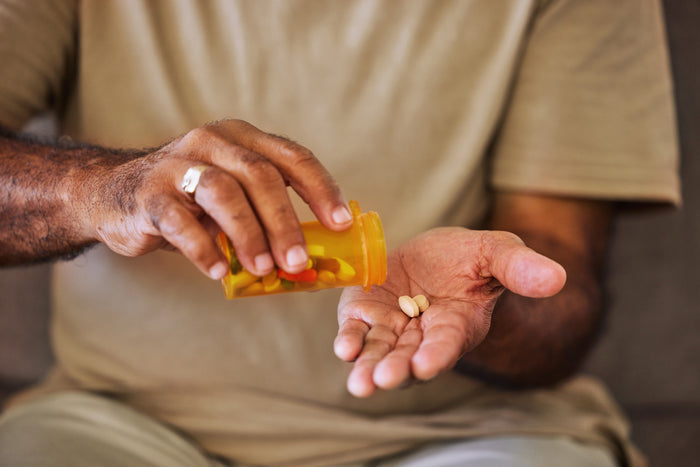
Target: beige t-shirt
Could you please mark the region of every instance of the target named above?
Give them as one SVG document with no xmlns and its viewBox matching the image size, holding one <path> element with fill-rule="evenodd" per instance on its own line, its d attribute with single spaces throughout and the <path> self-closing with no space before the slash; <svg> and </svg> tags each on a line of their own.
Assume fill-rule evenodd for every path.
<svg viewBox="0 0 700 467">
<path fill-rule="evenodd" d="M 25 0 L 5 1 L 0 10 L 0 70 L 0 121 L 17 127 L 35 112 L 53 105 L 62 114 L 62 133 L 101 144 L 122 147 L 155 146 L 207 121 L 227 117 L 242 118 L 269 132 L 287 135 L 312 149 L 337 179 L 346 197 L 381 215 L 390 248 L 437 224 L 478 226 L 488 205 L 488 187 L 606 198 L 679 202 L 676 143 L 669 69 L 659 4 L 651 0 L 517 0 L 313 1 L 309 0 L 181 1 L 55 2 L 38 9 Z M 220 285 L 205 278 L 179 255 L 163 252 L 127 259 L 98 246 L 76 260 L 56 265 L 53 283 L 53 340 L 58 362 L 54 376 L 42 388 L 74 387 L 106 391 L 188 434 L 208 450 L 249 464 L 322 465 L 361 461 L 411 448 L 429 441 L 472 436 L 521 433 L 569 436 L 605 444 L 634 463 L 644 462 L 627 441 L 627 424 L 600 383 L 580 376 L 556 388 L 522 392 L 500 391 L 457 373 L 447 373 L 430 382 L 397 391 L 380 391 L 369 399 L 354 399 L 344 388 L 349 366 L 333 356 L 338 290 L 225 301 Z M 298 202 L 302 219 L 309 215 Z"/>
</svg>

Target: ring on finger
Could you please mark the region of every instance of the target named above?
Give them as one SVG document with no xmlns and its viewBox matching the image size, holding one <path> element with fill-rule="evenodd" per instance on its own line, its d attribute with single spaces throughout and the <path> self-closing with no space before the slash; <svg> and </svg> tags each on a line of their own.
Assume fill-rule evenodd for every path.
<svg viewBox="0 0 700 467">
<path fill-rule="evenodd" d="M 194 199 L 195 192 L 199 183 L 202 173 L 206 170 L 212 166 L 206 165 L 197 165 L 189 168 L 186 172 L 182 179 L 181 186 L 184 192 L 190 195 Z"/>
</svg>

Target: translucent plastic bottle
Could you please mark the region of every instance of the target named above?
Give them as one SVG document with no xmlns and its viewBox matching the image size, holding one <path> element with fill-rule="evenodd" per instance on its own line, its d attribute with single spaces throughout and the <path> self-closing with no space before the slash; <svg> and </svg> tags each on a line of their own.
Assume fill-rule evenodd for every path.
<svg viewBox="0 0 700 467">
<path fill-rule="evenodd" d="M 276 267 L 274 271 L 265 276 L 257 276 L 244 269 L 237 260 L 233 247 L 227 237 L 221 232 L 217 239 L 217 243 L 229 261 L 231 271 L 221 280 L 227 299 L 300 291 L 318 290 L 328 288 L 361 285 L 368 291 L 371 285 L 381 285 L 386 279 L 386 252 L 385 239 L 381 221 L 377 213 L 373 211 L 362 213 L 356 200 L 349 203 L 354 220 L 351 228 L 342 232 L 335 232 L 326 228 L 317 221 L 301 223 L 310 258 L 306 270 L 296 274 L 290 274 Z"/>
</svg>

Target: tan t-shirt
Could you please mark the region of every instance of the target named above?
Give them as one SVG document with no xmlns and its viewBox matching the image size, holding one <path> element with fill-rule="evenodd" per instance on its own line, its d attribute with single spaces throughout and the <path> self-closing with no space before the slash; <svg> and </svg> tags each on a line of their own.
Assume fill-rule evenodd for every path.
<svg viewBox="0 0 700 467">
<path fill-rule="evenodd" d="M 25 0 L 14 0 L 0 6 L 0 60 L 11 65 L 0 68 L 0 121 L 18 127 L 32 114 L 53 104 L 62 113 L 64 134 L 101 144 L 124 147 L 157 145 L 207 121 L 227 117 L 242 118 L 269 132 L 287 135 L 312 149 L 338 180 L 347 198 L 381 214 L 390 248 L 437 224 L 478 226 L 488 205 L 488 187 L 609 198 L 679 202 L 676 144 L 670 79 L 659 3 L 651 0 L 519 0 L 313 1 L 309 0 L 181 1 L 56 2 L 38 9 Z M 74 261 L 56 265 L 53 283 L 53 336 L 58 368 L 43 388 L 74 387 L 106 391 L 190 435 L 207 449 L 246 463 L 278 465 L 322 465 L 361 461 L 407 449 L 424 442 L 469 436 L 524 433 L 568 436 L 608 445 L 619 456 L 643 463 L 627 440 L 627 424 L 599 382 L 581 376 L 557 388 L 523 392 L 500 391 L 457 373 L 447 373 L 428 383 L 355 400 L 344 387 L 349 366 L 332 355 L 339 290 L 226 301 L 220 288 L 177 254 L 162 252 L 127 259 L 98 246 Z M 298 202 L 302 219 L 309 215 Z"/>
</svg>

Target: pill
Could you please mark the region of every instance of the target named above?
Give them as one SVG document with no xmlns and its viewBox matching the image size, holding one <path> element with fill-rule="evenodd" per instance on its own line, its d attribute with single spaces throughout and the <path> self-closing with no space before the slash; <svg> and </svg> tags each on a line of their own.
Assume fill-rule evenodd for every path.
<svg viewBox="0 0 700 467">
<path fill-rule="evenodd" d="M 272 272 L 263 277 L 261 281 L 265 292 L 270 293 L 276 291 L 280 288 L 281 284 L 281 280 L 277 275 L 277 271 L 272 271 Z"/>
<path fill-rule="evenodd" d="M 339 261 L 335 258 L 317 258 L 317 268 L 327 270 L 335 274 L 339 271 L 340 267 Z"/>
<path fill-rule="evenodd" d="M 317 262 L 317 267 L 334 273 L 338 281 L 345 282 L 351 281 L 355 277 L 356 273 L 355 269 L 347 262 L 337 257 L 332 257 L 330 258 L 319 258 Z"/>
<path fill-rule="evenodd" d="M 315 257 L 323 257 L 325 254 L 325 248 L 323 245 L 315 244 L 307 244 L 307 248 L 310 256 Z"/>
<path fill-rule="evenodd" d="M 423 294 L 413 297 L 413 299 L 416 303 L 421 313 L 425 311 L 426 311 L 429 306 L 430 305 L 428 300 Z"/>
<path fill-rule="evenodd" d="M 317 271 L 314 269 L 307 269 L 299 273 L 288 273 L 280 268 L 277 272 L 279 278 L 294 282 L 305 282 L 312 283 L 316 281 L 317 277 Z"/>
<path fill-rule="evenodd" d="M 405 295 L 399 297 L 398 302 L 401 309 L 407 316 L 411 317 L 415 317 L 419 316 L 420 312 L 419 308 L 415 301 L 409 296 Z"/>
<path fill-rule="evenodd" d="M 260 282 L 255 282 L 243 288 L 240 292 L 241 295 L 258 295 L 264 292 L 265 292 L 264 285 Z"/>
<path fill-rule="evenodd" d="M 336 279 L 335 274 L 330 271 L 322 269 L 321 268 L 318 272 L 318 280 L 327 284 L 331 284 L 331 285 L 336 283 Z"/>
<path fill-rule="evenodd" d="M 241 289 L 246 287 L 259 280 L 259 277 L 252 274 L 243 268 L 241 271 L 236 274 L 229 276 L 228 279 L 232 287 L 236 289 Z"/>
<path fill-rule="evenodd" d="M 339 258 L 335 258 L 338 262 L 339 268 L 337 272 L 335 273 L 337 278 L 342 281 L 350 281 L 355 277 L 356 273 L 353 267 L 348 263 Z"/>
</svg>

